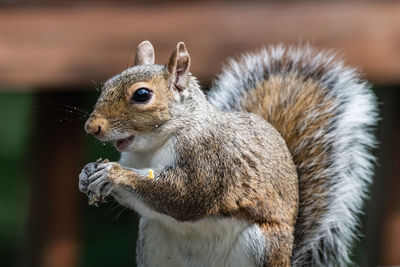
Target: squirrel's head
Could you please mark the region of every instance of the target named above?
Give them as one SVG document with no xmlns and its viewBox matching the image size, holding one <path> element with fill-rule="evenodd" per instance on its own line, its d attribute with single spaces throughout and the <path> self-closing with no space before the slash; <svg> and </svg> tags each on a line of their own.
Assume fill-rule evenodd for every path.
<svg viewBox="0 0 400 267">
<path fill-rule="evenodd" d="M 152 44 L 148 41 L 144 41 L 137 47 L 134 66 L 108 80 L 104 85 L 100 96 L 91 115 L 85 125 L 85 131 L 102 141 L 112 141 L 119 151 L 139 150 L 148 148 L 149 138 L 154 142 L 162 142 L 159 137 L 167 131 L 168 127 L 164 126 L 174 115 L 174 109 L 184 98 L 191 79 L 189 72 L 190 58 L 183 42 L 178 43 L 167 64 L 163 66 L 154 64 L 154 50 Z M 153 136 L 159 133 L 157 137 Z"/>
</svg>

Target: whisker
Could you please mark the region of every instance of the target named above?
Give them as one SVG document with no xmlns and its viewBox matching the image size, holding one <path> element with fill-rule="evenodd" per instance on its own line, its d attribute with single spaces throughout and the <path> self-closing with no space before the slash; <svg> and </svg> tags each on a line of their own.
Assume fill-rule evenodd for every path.
<svg viewBox="0 0 400 267">
<path fill-rule="evenodd" d="M 101 92 L 101 86 L 99 86 L 95 80 L 91 79 L 91 82 L 94 87 L 95 88 L 97 92 Z"/>
<path fill-rule="evenodd" d="M 115 221 L 118 220 L 122 213 L 126 211 L 127 209 L 127 208 L 122 206 L 117 202 L 113 199 L 112 200 L 110 209 L 107 210 L 107 213 L 110 213 L 116 211 L 116 213 L 111 219 L 111 221 Z M 118 211 L 119 208 L 123 208 L 122 210 Z M 115 203 L 115 207 L 114 205 Z"/>
<path fill-rule="evenodd" d="M 70 122 L 75 121 L 78 117 L 80 121 L 81 120 L 86 120 L 89 115 L 90 114 L 86 111 L 79 108 L 67 105 L 54 103 L 50 103 L 46 105 L 34 106 L 33 107 L 33 108 L 38 109 L 50 109 L 60 111 L 66 114 L 60 114 L 59 121 L 60 122 Z M 72 114 L 75 118 L 64 116 L 68 114 L 70 117 Z"/>
<path fill-rule="evenodd" d="M 50 103 L 48 104 L 56 105 L 60 106 L 67 107 L 80 112 L 84 114 L 88 115 L 91 113 L 83 109 L 78 107 L 65 104 L 55 103 Z"/>
<path fill-rule="evenodd" d="M 33 106 L 33 108 L 44 109 L 42 108 L 46 109 L 50 109 L 48 108 L 52 109 L 65 112 L 68 113 L 70 114 L 68 115 L 75 115 L 80 117 L 81 118 L 87 118 L 87 115 L 77 112 L 71 111 L 73 110 L 68 110 L 64 108 L 55 106 L 49 106 L 45 107 L 39 106 Z"/>
<path fill-rule="evenodd" d="M 66 104 L 52 103 L 48 103 L 48 107 L 54 108 L 55 107 L 60 108 L 64 108 L 64 111 L 72 113 L 74 112 L 78 114 L 84 115 L 85 116 L 89 116 L 90 114 L 89 112 L 81 108 L 75 107 L 76 106 L 71 106 Z"/>
<path fill-rule="evenodd" d="M 127 210 L 129 209 L 125 207 L 118 213 L 117 213 L 115 217 L 114 216 L 114 220 L 118 220 L 123 213 Z"/>
</svg>

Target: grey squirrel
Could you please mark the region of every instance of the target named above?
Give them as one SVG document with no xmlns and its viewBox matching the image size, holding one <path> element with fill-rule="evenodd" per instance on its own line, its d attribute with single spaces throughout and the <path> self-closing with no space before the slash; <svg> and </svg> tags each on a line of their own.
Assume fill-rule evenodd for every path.
<svg viewBox="0 0 400 267">
<path fill-rule="evenodd" d="M 332 53 L 317 52 L 307 46 L 298 48 L 270 47 L 253 54 L 247 54 L 230 64 L 214 82 L 206 97 L 195 78 L 189 71 L 191 62 L 184 43 L 178 43 L 166 65 L 154 65 L 154 49 L 150 42 L 144 41 L 137 48 L 134 66 L 108 80 L 104 85 L 100 96 L 85 126 L 86 131 L 104 142 L 112 142 L 121 153 L 120 162 L 97 161 L 87 164 L 79 176 L 79 189 L 89 197 L 89 203 L 96 204 L 110 195 L 123 205 L 138 212 L 141 216 L 136 256 L 138 266 L 341 266 L 350 263 L 350 245 L 356 235 L 357 219 L 372 174 L 373 160 L 370 150 L 376 143 L 371 131 L 377 120 L 376 101 L 368 85 L 360 79 L 355 70 L 344 66 Z"/>
</svg>

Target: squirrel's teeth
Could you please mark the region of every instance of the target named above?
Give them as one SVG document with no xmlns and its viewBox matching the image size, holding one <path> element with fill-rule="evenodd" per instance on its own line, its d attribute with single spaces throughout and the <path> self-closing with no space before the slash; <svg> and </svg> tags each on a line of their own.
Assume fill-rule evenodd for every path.
<svg viewBox="0 0 400 267">
<path fill-rule="evenodd" d="M 132 136 L 129 137 L 124 139 L 121 139 L 116 142 L 116 146 L 119 151 L 121 151 L 121 152 L 126 150 L 129 146 L 133 140 L 134 138 L 133 134 Z"/>
</svg>

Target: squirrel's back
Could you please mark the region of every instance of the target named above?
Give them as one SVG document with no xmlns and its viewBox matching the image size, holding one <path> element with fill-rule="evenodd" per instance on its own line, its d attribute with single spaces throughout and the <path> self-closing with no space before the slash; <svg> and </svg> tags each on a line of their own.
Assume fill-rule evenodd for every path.
<svg viewBox="0 0 400 267">
<path fill-rule="evenodd" d="M 349 252 L 352 241 L 356 235 L 358 216 L 362 207 L 362 202 L 372 177 L 373 157 L 370 151 L 376 141 L 371 131 L 377 120 L 376 101 L 368 85 L 360 79 L 356 71 L 343 65 L 332 53 L 315 51 L 309 47 L 285 49 L 281 46 L 275 46 L 254 54 L 247 54 L 237 61 L 232 61 L 214 83 L 208 95 L 208 99 L 213 105 L 222 110 L 233 110 L 253 112 L 261 116 L 272 124 L 281 134 L 285 140 L 293 157 L 299 177 L 299 194 L 300 202 L 295 234 L 295 242 L 292 261 L 292 266 L 315 265 L 328 266 L 337 264 L 342 265 L 350 262 Z"/>
</svg>

